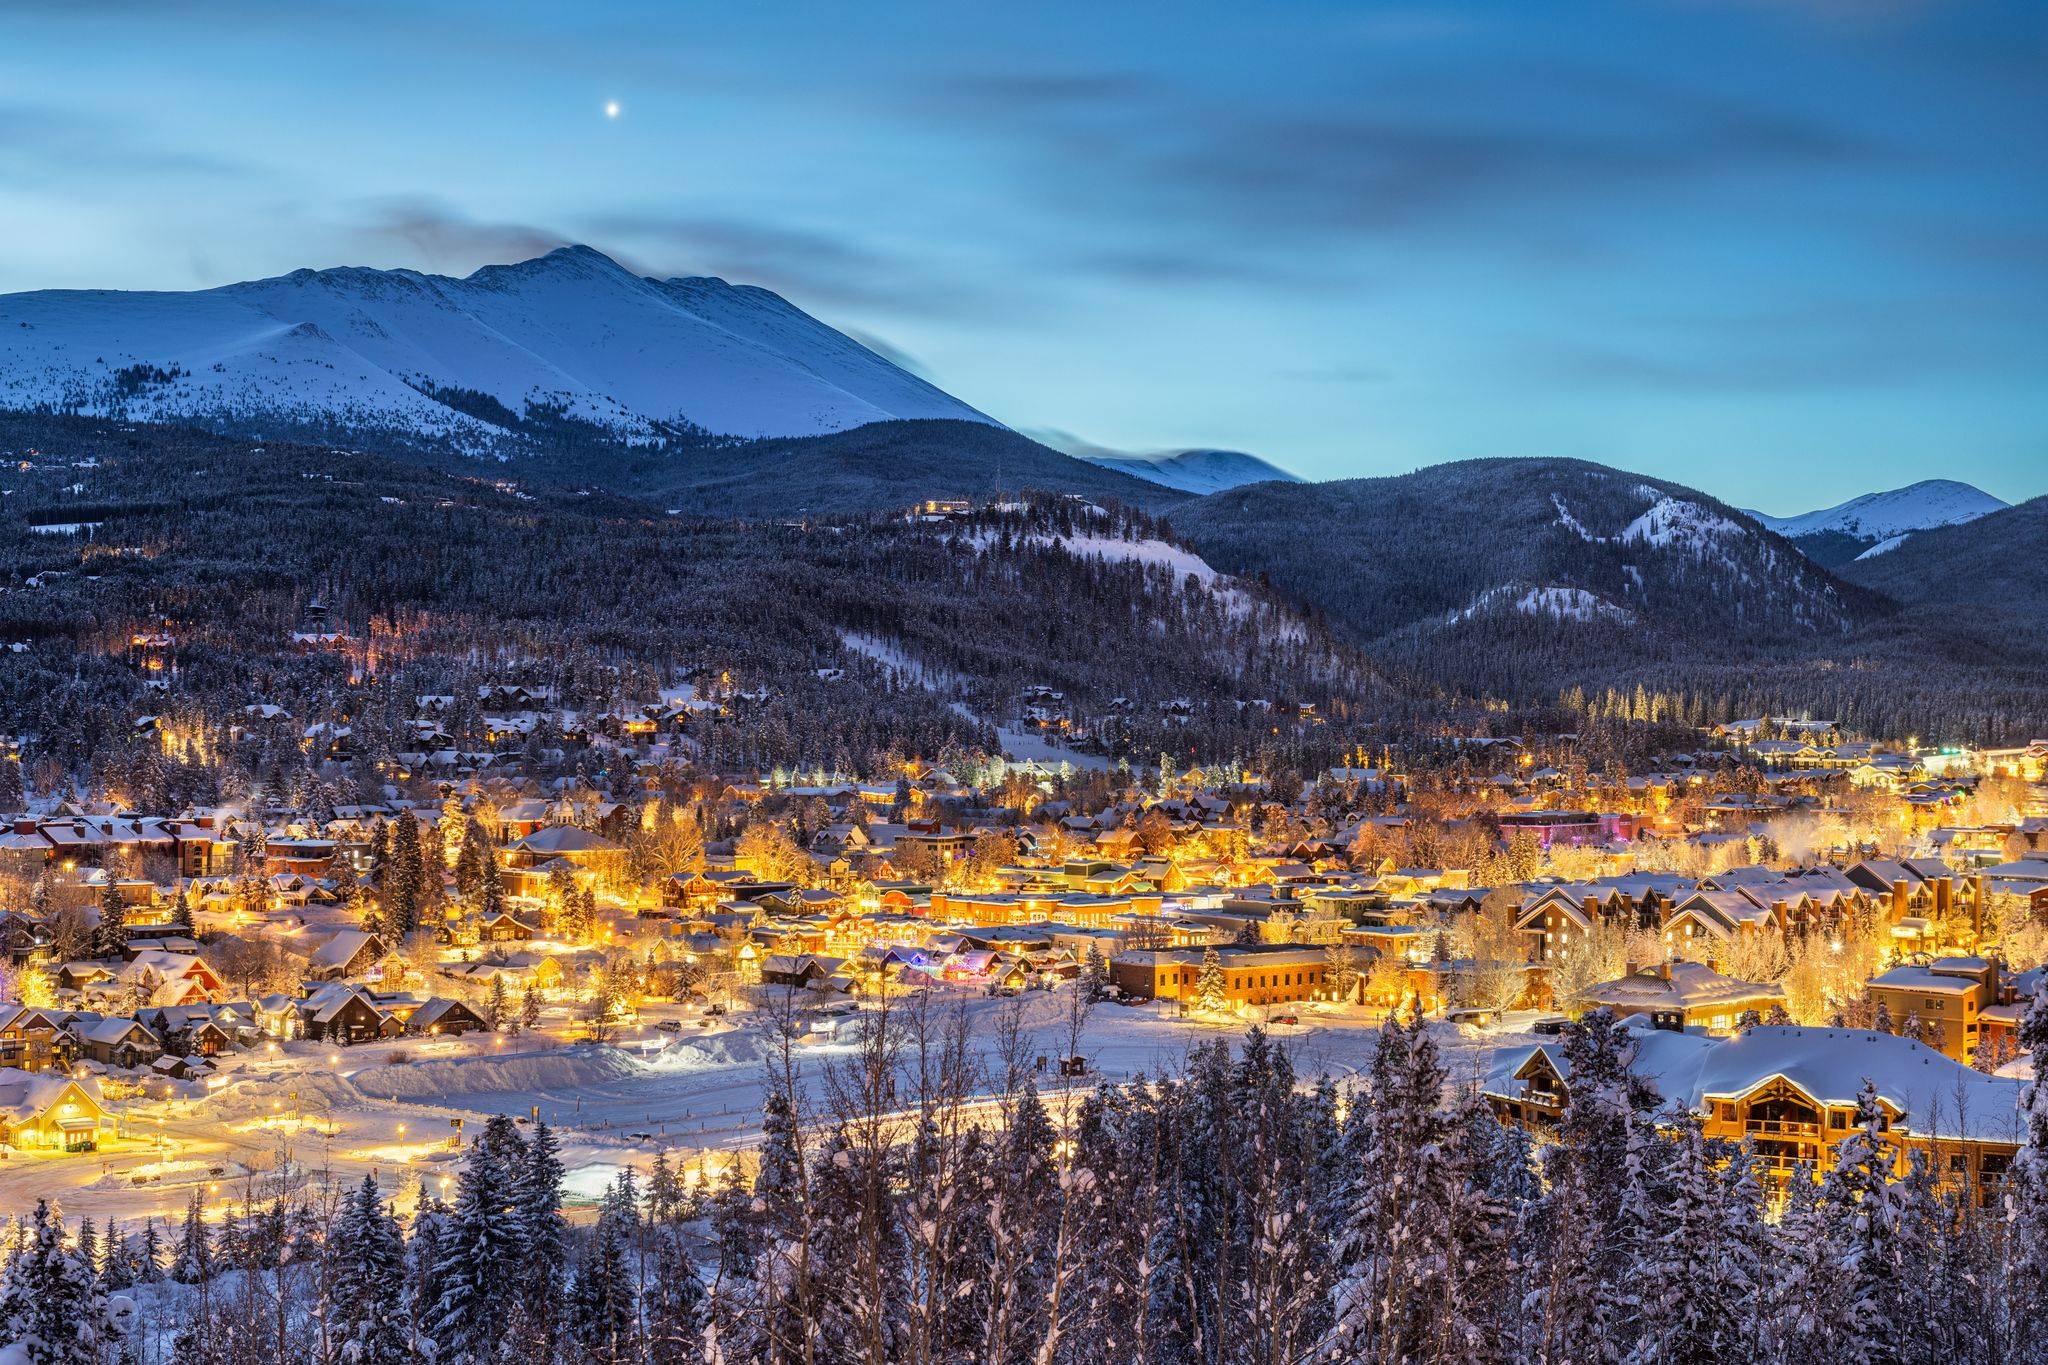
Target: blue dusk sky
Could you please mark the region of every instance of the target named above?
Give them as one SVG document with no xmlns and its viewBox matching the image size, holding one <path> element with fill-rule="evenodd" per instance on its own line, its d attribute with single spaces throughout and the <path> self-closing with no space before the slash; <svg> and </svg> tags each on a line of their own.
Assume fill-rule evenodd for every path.
<svg viewBox="0 0 2048 1365">
<path fill-rule="evenodd" d="M 1620 464 L 1779 514 L 1926 477 L 1964 478 L 2010 500 L 2048 492 L 2048 5 L 1957 0 L 1643 0 L 1639 3 L 893 4 L 274 3 L 270 0 L 0 0 L 0 292 L 48 287 L 197 288 L 309 266 L 359 264 L 460 272 L 584 241 L 649 274 L 711 274 L 772 287 L 1011 425 L 1133 450 L 1208 444 L 1251 450 L 1313 479 L 1392 473 L 1465 456 L 1564 455 Z"/>
</svg>

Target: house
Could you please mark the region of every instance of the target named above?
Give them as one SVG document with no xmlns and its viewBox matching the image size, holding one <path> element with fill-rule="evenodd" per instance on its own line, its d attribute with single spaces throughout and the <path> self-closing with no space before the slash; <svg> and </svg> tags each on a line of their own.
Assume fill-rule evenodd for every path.
<svg viewBox="0 0 2048 1365">
<path fill-rule="evenodd" d="M 1206 952 L 1215 951 L 1223 978 L 1223 995 L 1230 1005 L 1266 1005 L 1312 999 L 1325 992 L 1329 960 L 1325 949 L 1272 945 L 1232 945 L 1208 949 L 1188 948 L 1132 951 L 1118 955 L 1110 961 L 1111 982 L 1126 995 L 1149 999 L 1176 999 L 1192 1002 L 1200 995 L 1200 979 Z"/>
<path fill-rule="evenodd" d="M 1667 961 L 1588 988 L 1582 997 L 1585 1008 L 1606 1007 L 1619 1017 L 1646 1016 L 1657 1028 L 1679 1030 L 1696 1028 L 1724 1034 L 1738 1027 L 1744 1013 L 1754 1011 L 1760 1018 L 1787 1004 L 1786 991 L 1778 984 L 1747 981 L 1724 976 L 1702 964 L 1683 961 Z"/>
<path fill-rule="evenodd" d="M 1700 1117 L 1707 1138 L 1750 1143 L 1762 1170 L 1782 1179 L 1804 1162 L 1818 1173 L 1831 1167 L 1839 1144 L 1855 1124 L 1859 1096 L 1867 1080 L 1876 1090 L 1883 1139 L 1902 1174 L 1909 1150 L 1923 1150 L 1938 1171 L 1993 1181 L 2004 1174 L 2024 1135 L 2023 1081 L 1982 1074 L 1914 1041 L 1875 1031 L 1764 1025 L 1721 1039 L 1649 1028 L 1639 1021 L 1629 1029 L 1627 1066 L 1669 1104 L 1682 1105 Z M 1570 1066 L 1562 1048 L 1547 1043 L 1504 1050 L 1497 1056 L 1481 1091 L 1503 1117 L 1540 1127 L 1554 1122 L 1570 1096 Z"/>
<path fill-rule="evenodd" d="M 134 1019 L 109 1016 L 74 1029 L 84 1056 L 104 1066 L 124 1069 L 151 1064 L 163 1051 L 161 1041 L 151 1029 Z"/>
<path fill-rule="evenodd" d="M 477 927 L 478 942 L 497 943 L 534 940 L 541 933 L 537 927 L 504 910 L 480 922 Z"/>
<path fill-rule="evenodd" d="M 0 1007 L 0 1067 L 35 1072 L 54 1067 L 66 1067 L 76 1052 L 76 1039 L 65 1026 L 64 1017 L 59 1011 L 17 1005 Z"/>
<path fill-rule="evenodd" d="M 507 869 L 523 870 L 536 868 L 559 859 L 606 881 L 624 873 L 626 852 L 622 846 L 601 835 L 574 825 L 553 825 L 538 829 L 520 839 L 504 852 Z"/>
<path fill-rule="evenodd" d="M 103 1132 L 111 1134 L 115 1125 L 104 1104 L 96 1077 L 74 1078 L 60 1071 L 37 1074 L 9 1069 L 0 1071 L 0 1142 L 22 1150 L 79 1152 L 95 1150 Z"/>
<path fill-rule="evenodd" d="M 367 976 L 386 956 L 387 949 L 382 939 L 376 934 L 358 930 L 344 930 L 337 933 L 311 955 L 307 970 L 308 980 L 326 981 Z"/>
<path fill-rule="evenodd" d="M 413 1009 L 405 1020 L 405 1032 L 414 1035 L 442 1035 L 457 1036 L 474 1031 L 487 1031 L 489 1027 L 487 1020 L 467 1004 L 451 997 L 433 997 Z"/>
<path fill-rule="evenodd" d="M 299 1003 L 300 1033 L 308 1039 L 349 1044 L 399 1036 L 403 1031 L 403 1022 L 382 1007 L 367 990 L 337 983 L 323 988 Z"/>
<path fill-rule="evenodd" d="M 134 990 L 145 1004 L 161 1006 L 201 1003 L 219 1003 L 226 998 L 225 985 L 213 968 L 197 955 L 150 951 L 138 954 L 120 969 L 111 985 L 117 988 Z"/>
<path fill-rule="evenodd" d="M 1965 1062 L 1972 1060 L 1979 1040 L 1980 1016 L 1986 1008 L 1998 1003 L 1997 965 L 1981 957 L 1943 957 L 1924 966 L 1906 965 L 1894 967 L 1869 980 L 1867 989 L 1874 1006 L 1881 1004 L 1897 1029 L 1908 1033 L 1911 1021 L 1917 1020 L 1920 1039 L 1949 1058 Z"/>
<path fill-rule="evenodd" d="M 830 986 L 835 978 L 842 979 L 843 959 L 807 954 L 771 954 L 761 962 L 761 979 L 764 984 L 800 988 L 821 989 Z"/>
</svg>

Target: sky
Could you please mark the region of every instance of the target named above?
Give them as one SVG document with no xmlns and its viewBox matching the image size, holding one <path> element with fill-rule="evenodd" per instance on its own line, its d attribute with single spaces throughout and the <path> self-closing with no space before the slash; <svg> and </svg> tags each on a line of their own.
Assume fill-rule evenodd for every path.
<svg viewBox="0 0 2048 1365">
<path fill-rule="evenodd" d="M 0 0 L 0 292 L 52 287 L 199 288 L 311 266 L 406 266 L 455 274 L 583 241 L 650 275 L 710 274 L 771 287 L 1010 425 L 1121 449 L 1236 447 L 1315 479 L 1399 473 L 1448 459 L 1510 455 L 1583 457 L 1695 485 L 1741 506 L 1785 514 L 1927 477 L 1963 478 L 2014 501 L 2048 489 L 2048 4 L 1952 0 L 1515 0 L 1511 3 L 864 3 L 275 3 L 265 0 Z"/>
</svg>

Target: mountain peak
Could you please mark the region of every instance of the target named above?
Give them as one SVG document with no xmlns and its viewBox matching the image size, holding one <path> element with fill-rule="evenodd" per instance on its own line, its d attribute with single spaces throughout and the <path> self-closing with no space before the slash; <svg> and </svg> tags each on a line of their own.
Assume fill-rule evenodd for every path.
<svg viewBox="0 0 2048 1365">
<path fill-rule="evenodd" d="M 628 442 L 652 441 L 679 427 L 738 437 L 813 436 L 893 419 L 990 419 L 767 291 L 710 280 L 650 281 L 588 245 L 570 243 L 523 262 L 482 267 L 465 278 L 362 267 L 310 270 L 198 292 L 49 291 L 0 297 L 0 317 L 11 345 L 0 353 L 0 407 L 67 409 L 130 420 L 204 420 L 230 430 L 348 430 L 490 454 L 524 430 L 531 414 L 589 424 Z"/>
</svg>

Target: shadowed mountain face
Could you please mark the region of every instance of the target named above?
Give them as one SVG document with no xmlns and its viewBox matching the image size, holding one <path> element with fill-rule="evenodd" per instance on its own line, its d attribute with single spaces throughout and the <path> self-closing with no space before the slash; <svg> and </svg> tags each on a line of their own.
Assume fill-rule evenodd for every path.
<svg viewBox="0 0 2048 1365">
<path fill-rule="evenodd" d="M 1504 615 L 1564 623 L 1604 634 L 1620 628 L 1676 640 L 1739 637 L 1778 641 L 1840 634 L 1882 604 L 1818 568 L 1742 513 L 1684 486 L 1582 462 L 1558 460 L 1482 460 L 1443 465 L 1399 477 L 1301 485 L 1264 484 L 1214 495 L 1173 514 L 1173 521 L 1219 570 L 1261 575 L 1366 642 L 1406 630 L 1441 631 Z"/>
</svg>

